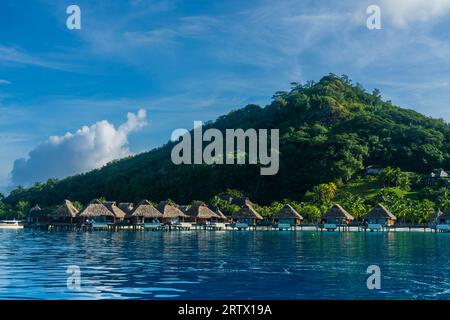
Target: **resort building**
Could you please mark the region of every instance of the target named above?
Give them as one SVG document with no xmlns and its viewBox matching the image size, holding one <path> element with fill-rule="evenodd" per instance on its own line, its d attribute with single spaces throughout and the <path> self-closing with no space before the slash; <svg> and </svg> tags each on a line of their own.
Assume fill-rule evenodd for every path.
<svg viewBox="0 0 450 320">
<path fill-rule="evenodd" d="M 86 208 L 79 213 L 78 217 L 84 222 L 89 222 L 95 224 L 102 224 L 106 225 L 109 223 L 115 223 L 115 214 L 111 211 L 97 199 L 94 199 Z"/>
<path fill-rule="evenodd" d="M 354 220 L 354 217 L 351 215 L 344 209 L 339 204 L 335 204 L 328 210 L 326 214 L 322 217 L 321 222 L 323 224 L 345 225 L 347 225 L 352 221 Z"/>
<path fill-rule="evenodd" d="M 372 208 L 370 212 L 366 215 L 363 218 L 366 223 L 370 225 L 392 226 L 395 222 L 397 219 L 394 215 L 381 204 L 377 204 L 376 206 Z"/>
<path fill-rule="evenodd" d="M 173 224 L 181 222 L 188 218 L 189 218 L 186 214 L 181 211 L 177 206 L 166 201 L 161 201 L 157 207 L 157 209 L 162 215 L 161 220 L 162 218 L 162 222 L 167 223 Z"/>
<path fill-rule="evenodd" d="M 367 175 L 371 175 L 375 176 L 376 175 L 380 175 L 383 171 L 383 167 L 376 165 L 368 165 L 364 170 L 365 174 Z"/>
<path fill-rule="evenodd" d="M 255 211 L 253 207 L 249 204 L 245 204 L 245 205 L 241 207 L 239 211 L 233 214 L 231 218 L 234 222 L 247 224 L 248 225 L 253 225 L 253 226 L 257 224 L 257 222 L 263 220 L 263 218 L 260 214 Z"/>
<path fill-rule="evenodd" d="M 64 200 L 64 203 L 55 210 L 49 213 L 48 218 L 49 216 L 49 223 L 54 224 L 73 224 L 77 217 L 79 211 L 75 208 L 71 201 L 67 200 Z"/>
<path fill-rule="evenodd" d="M 295 225 L 299 225 L 303 221 L 303 217 L 291 206 L 287 203 L 284 207 L 273 215 L 273 222 L 277 224 L 287 224 L 292 226 Z"/>
<path fill-rule="evenodd" d="M 208 207 L 207 207 L 205 203 L 197 203 L 199 204 L 194 204 L 188 207 L 184 213 L 188 216 L 187 221 L 191 222 L 195 222 L 197 224 L 204 224 L 207 222 L 218 222 L 222 218 L 218 215 Z"/>
<path fill-rule="evenodd" d="M 128 213 L 127 220 L 133 224 L 157 223 L 159 223 L 163 216 L 163 214 L 159 211 L 147 200 L 142 200 L 144 201 L 140 202 L 136 208 Z"/>
<path fill-rule="evenodd" d="M 118 207 L 116 202 L 112 201 L 106 201 L 108 202 L 104 202 L 103 204 L 107 209 L 113 213 L 115 218 L 115 222 L 117 222 L 124 221 L 124 220 L 126 216 L 125 212 Z"/>
<path fill-rule="evenodd" d="M 443 170 L 440 170 L 436 172 L 432 172 L 424 177 L 423 180 L 422 180 L 425 185 L 433 185 L 437 183 L 439 181 L 443 179 L 447 179 L 449 178 L 449 174 Z"/>
</svg>

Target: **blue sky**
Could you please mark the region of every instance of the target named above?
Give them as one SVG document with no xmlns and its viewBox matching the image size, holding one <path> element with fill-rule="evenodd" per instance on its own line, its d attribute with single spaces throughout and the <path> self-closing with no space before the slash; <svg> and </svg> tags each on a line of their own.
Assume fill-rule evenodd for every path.
<svg viewBox="0 0 450 320">
<path fill-rule="evenodd" d="M 90 137 L 102 135 L 106 148 L 76 170 L 86 170 L 116 155 L 141 152 L 160 145 L 168 140 L 172 131 L 177 128 L 191 128 L 194 120 L 213 120 L 220 115 L 249 103 L 267 104 L 275 91 L 288 89 L 291 81 L 317 80 L 326 73 L 346 74 L 369 90 L 380 88 L 384 97 L 401 106 L 414 109 L 431 116 L 450 120 L 450 21 L 450 0 L 344 1 L 240 1 L 175 1 L 115 0 L 75 2 L 35 0 L 26 2 L 2 1 L 0 7 L 0 191 L 7 191 L 12 185 L 11 174 L 15 160 L 31 156 L 46 162 L 46 166 L 27 167 L 38 172 L 40 181 L 54 174 L 50 167 L 66 165 L 63 157 L 39 157 L 39 151 L 54 155 L 75 153 L 83 163 L 83 153 L 78 151 Z M 371 3 L 381 7 L 382 30 L 366 29 L 366 8 Z M 81 9 L 82 30 L 66 29 L 66 7 L 76 3 Z M 48 141 L 50 136 L 63 137 L 68 131 L 76 136 Z M 145 121 L 137 116 L 139 109 L 146 110 Z M 89 130 L 75 134 L 82 126 L 88 126 Z"/>
</svg>

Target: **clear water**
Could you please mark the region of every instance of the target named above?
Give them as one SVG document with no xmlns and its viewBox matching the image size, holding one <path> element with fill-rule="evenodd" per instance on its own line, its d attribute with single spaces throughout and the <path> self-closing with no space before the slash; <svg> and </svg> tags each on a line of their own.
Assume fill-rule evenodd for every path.
<svg viewBox="0 0 450 320">
<path fill-rule="evenodd" d="M 300 232 L 275 232 L 261 231 L 221 232 L 199 231 L 175 232 L 101 232 L 86 233 L 66 232 L 45 232 L 26 229 L 22 230 L 4 230 L 0 231 L 0 299 L 417 299 L 450 299 L 450 234 L 412 233 L 335 233 L 306 231 Z M 381 269 L 381 290 L 368 290 L 366 284 L 368 265 L 378 265 Z M 67 288 L 67 268 L 71 265 L 78 265 L 81 270 L 81 289 L 77 290 Z"/>
</svg>

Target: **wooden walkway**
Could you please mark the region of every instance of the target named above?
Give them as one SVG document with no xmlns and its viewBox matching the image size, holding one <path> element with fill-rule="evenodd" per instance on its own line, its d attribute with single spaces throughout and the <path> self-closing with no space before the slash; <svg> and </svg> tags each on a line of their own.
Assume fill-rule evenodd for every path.
<svg viewBox="0 0 450 320">
<path fill-rule="evenodd" d="M 33 225 L 26 225 L 25 227 L 43 230 L 56 231 L 157 231 L 181 231 L 196 230 L 219 231 L 246 231 L 297 231 L 310 230 L 334 232 L 402 232 L 407 231 L 412 232 L 417 231 L 443 233 L 450 233 L 450 225 L 441 225 L 435 226 L 424 224 L 401 224 L 390 226 L 375 227 L 362 224 L 352 224 L 348 225 L 316 224 L 284 225 L 252 225 L 236 223 L 209 223 L 205 224 L 185 223 L 176 224 L 156 223 L 123 223 L 125 222 L 111 223 L 77 224 L 48 222 L 50 223 L 37 223 Z"/>
</svg>

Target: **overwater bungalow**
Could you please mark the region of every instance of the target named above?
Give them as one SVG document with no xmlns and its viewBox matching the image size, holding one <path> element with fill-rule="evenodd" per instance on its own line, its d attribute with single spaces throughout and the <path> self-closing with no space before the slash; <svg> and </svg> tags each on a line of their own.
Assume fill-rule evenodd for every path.
<svg viewBox="0 0 450 320">
<path fill-rule="evenodd" d="M 184 221 L 189 217 L 184 213 L 174 204 L 172 204 L 166 201 L 161 201 L 156 208 L 162 215 L 161 219 L 163 223 L 174 224 L 179 223 Z"/>
<path fill-rule="evenodd" d="M 288 204 L 285 204 L 282 209 L 275 213 L 272 218 L 274 223 L 277 227 L 282 228 L 286 226 L 289 227 L 301 224 L 303 220 L 303 218 L 293 207 Z"/>
<path fill-rule="evenodd" d="M 56 225 L 70 225 L 74 224 L 75 221 L 79 212 L 75 207 L 72 202 L 68 200 L 64 200 L 64 203 L 57 208 L 53 211 L 49 213 L 49 224 Z"/>
<path fill-rule="evenodd" d="M 394 224 L 397 219 L 392 213 L 381 204 L 377 204 L 376 206 L 372 208 L 368 214 L 363 217 L 364 220 L 369 226 L 372 225 L 376 226 L 379 225 L 382 227 L 386 226 L 390 226 L 394 225 Z"/>
<path fill-rule="evenodd" d="M 198 203 L 196 204 L 190 205 L 184 213 L 188 216 L 187 221 L 194 222 L 197 224 L 204 224 L 208 222 L 217 222 L 222 219 L 204 203 Z"/>
<path fill-rule="evenodd" d="M 35 206 L 31 208 L 28 215 L 27 214 L 26 222 L 28 226 L 39 226 L 39 225 L 47 223 L 49 218 L 48 219 L 48 214 L 49 212 L 40 208 L 39 205 L 35 205 Z"/>
<path fill-rule="evenodd" d="M 263 220 L 263 218 L 251 205 L 246 203 L 241 207 L 239 211 L 233 214 L 231 218 L 235 222 L 235 226 L 243 225 L 252 226 L 256 226 L 257 222 Z"/>
<path fill-rule="evenodd" d="M 107 228 L 108 224 L 115 223 L 115 214 L 111 211 L 97 199 L 94 199 L 85 209 L 80 212 L 78 216 L 83 222 L 87 223 L 91 223 L 94 228 L 98 227 L 99 228 Z"/>
<path fill-rule="evenodd" d="M 119 207 L 115 201 L 108 201 L 103 203 L 103 205 L 110 211 L 114 214 L 116 223 L 119 222 L 124 221 L 125 217 L 126 217 L 126 213 Z"/>
<path fill-rule="evenodd" d="M 344 208 L 338 204 L 334 204 L 321 219 L 321 223 L 325 225 L 329 225 L 331 230 L 332 225 L 335 228 L 340 225 L 348 225 L 350 222 L 354 220 L 354 217 L 347 212 Z"/>
<path fill-rule="evenodd" d="M 154 207 L 148 200 L 144 200 L 139 203 L 137 207 L 127 215 L 127 219 L 133 224 L 159 224 L 164 215 Z"/>
</svg>

